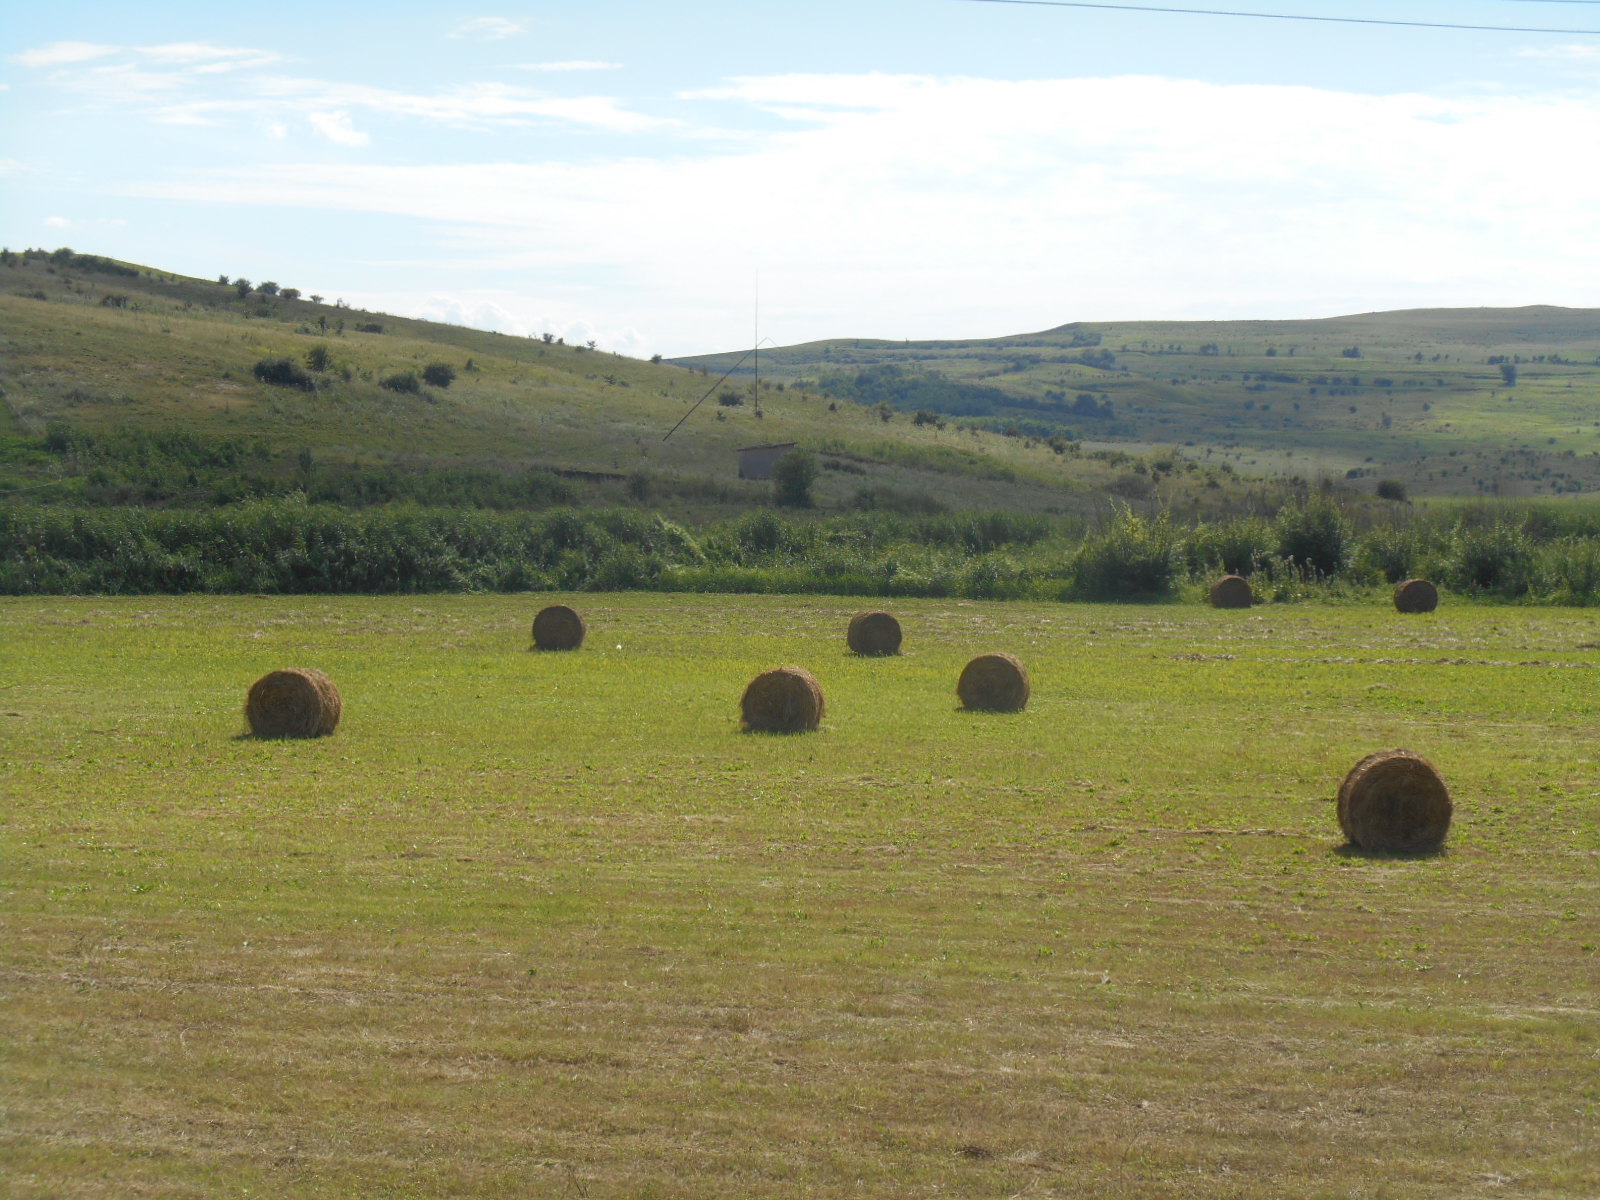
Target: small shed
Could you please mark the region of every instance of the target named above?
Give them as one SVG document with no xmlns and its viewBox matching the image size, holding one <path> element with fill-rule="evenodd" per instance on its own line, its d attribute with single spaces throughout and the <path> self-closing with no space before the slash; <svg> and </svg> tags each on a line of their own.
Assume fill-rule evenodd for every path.
<svg viewBox="0 0 1600 1200">
<path fill-rule="evenodd" d="M 739 463 L 739 477 L 743 479 L 764 480 L 771 478 L 774 465 L 780 457 L 796 446 L 794 442 L 750 446 L 738 449 Z"/>
</svg>

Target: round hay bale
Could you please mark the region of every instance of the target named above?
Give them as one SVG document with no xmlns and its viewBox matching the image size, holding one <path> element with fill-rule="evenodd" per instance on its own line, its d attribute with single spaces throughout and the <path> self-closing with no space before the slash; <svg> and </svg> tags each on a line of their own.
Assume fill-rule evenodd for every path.
<svg viewBox="0 0 1600 1200">
<path fill-rule="evenodd" d="M 247 721 L 253 735 L 259 738 L 315 737 L 331 734 L 338 725 L 342 711 L 341 695 L 329 677 L 319 670 L 293 668 L 272 671 L 258 679 L 248 691 L 245 709 Z"/>
<path fill-rule="evenodd" d="M 1401 583 L 1396 587 L 1393 598 L 1396 609 L 1402 613 L 1425 613 L 1434 611 L 1438 604 L 1438 592 L 1434 584 L 1424 579 L 1410 579 Z"/>
<path fill-rule="evenodd" d="M 1031 695 L 1031 683 L 1028 672 L 1020 660 L 1012 654 L 1001 652 L 977 656 L 967 663 L 958 680 L 957 691 L 963 708 L 976 711 L 1001 712 L 1016 712 L 1024 709 Z"/>
<path fill-rule="evenodd" d="M 1218 608 L 1249 608 L 1253 601 L 1253 591 L 1248 581 L 1241 576 L 1229 574 L 1219 579 L 1211 586 L 1209 595 L 1211 606 Z"/>
<path fill-rule="evenodd" d="M 819 683 L 809 671 L 798 667 L 780 667 L 761 672 L 747 687 L 741 700 L 742 728 L 748 732 L 796 733 L 817 730 L 824 712 L 824 698 Z"/>
<path fill-rule="evenodd" d="M 1421 853 L 1435 851 L 1443 844 L 1454 811 L 1448 789 L 1435 768 L 1419 754 L 1399 749 L 1371 754 L 1356 764 L 1341 783 L 1337 800 L 1337 814 L 1342 831 L 1351 843 L 1367 851 L 1391 853 Z"/>
<path fill-rule="evenodd" d="M 545 607 L 536 615 L 532 627 L 532 636 L 535 648 L 542 650 L 573 650 L 580 647 L 586 634 L 586 625 L 581 616 L 569 606 L 558 604 Z"/>
<path fill-rule="evenodd" d="M 857 655 L 883 656 L 898 655 L 902 640 L 902 631 L 897 619 L 889 613 L 880 611 L 869 611 L 856 614 L 850 621 L 847 632 L 847 642 L 850 650 Z"/>
</svg>

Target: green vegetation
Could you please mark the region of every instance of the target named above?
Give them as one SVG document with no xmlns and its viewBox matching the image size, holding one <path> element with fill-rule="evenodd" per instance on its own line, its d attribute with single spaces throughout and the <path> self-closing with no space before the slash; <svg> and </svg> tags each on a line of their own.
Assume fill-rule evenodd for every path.
<svg viewBox="0 0 1600 1200">
<path fill-rule="evenodd" d="M 1600 604 L 1600 507 L 1482 506 L 1440 509 L 1359 529 L 1336 505 L 1318 495 L 1284 506 L 1273 521 L 1252 517 L 1183 528 L 1124 506 L 1104 522 L 1085 529 L 1022 513 L 901 515 L 879 512 L 821 518 L 764 509 L 690 530 L 659 515 L 628 508 L 518 510 L 562 493 L 561 479 L 529 475 L 501 509 L 361 503 L 390 497 L 354 494 L 334 497 L 348 504 L 308 503 L 303 494 L 201 508 L 0 506 L 0 594 L 277 593 L 582 590 L 793 593 L 1055 600 L 1166 600 L 1203 595 L 1204 585 L 1223 572 L 1246 574 L 1263 600 L 1370 598 L 1405 578 L 1422 574 L 1458 595 L 1550 604 Z M 489 489 L 496 481 L 467 475 L 427 477 L 441 499 Z M 254 452 L 242 443 L 231 451 L 246 459 Z M 356 476 L 376 488 L 382 476 Z"/>
<path fill-rule="evenodd" d="M 806 381 L 829 394 L 894 410 L 959 417 L 964 425 L 1042 442 L 1053 437 L 1136 449 L 1175 446 L 1180 457 L 1253 475 L 1341 477 L 1363 492 L 1386 480 L 1413 496 L 1544 496 L 1600 491 L 1600 312 L 1531 306 L 1520 309 L 1423 310 L 1301 321 L 1075 323 L 1043 332 L 988 340 L 904 342 L 841 339 L 762 351 L 763 377 L 788 383 Z M 733 364 L 734 354 L 677 360 L 721 373 Z"/>
<path fill-rule="evenodd" d="M 527 597 L 0 600 L 5 870 L 4 1161 L 14 1195 L 319 1196 L 859 1197 L 864 1195 L 1247 1196 L 1590 1196 L 1600 1192 L 1595 1078 L 1600 842 L 1593 817 L 1594 631 L 1590 614 L 1458 605 L 1406 620 L 1381 605 L 1216 610 L 897 601 L 904 655 L 864 660 L 843 653 L 848 600 L 578 596 L 591 636 L 578 654 L 529 654 Z M 1457 820 L 1440 858 L 1373 859 L 1341 849 L 1331 800 L 1341 775 L 1366 752 L 1396 745 L 1426 753 L 1455 791 Z M 344 694 L 342 728 L 315 743 L 242 740 L 244 690 L 269 668 L 325 668 Z M 739 735 L 736 700 L 755 672 L 781 662 L 808 665 L 827 692 L 823 731 L 797 738 Z M 953 683 L 968 656 L 999 647 L 1021 654 L 1034 678 L 1029 711 L 999 718 L 957 713 Z"/>
</svg>

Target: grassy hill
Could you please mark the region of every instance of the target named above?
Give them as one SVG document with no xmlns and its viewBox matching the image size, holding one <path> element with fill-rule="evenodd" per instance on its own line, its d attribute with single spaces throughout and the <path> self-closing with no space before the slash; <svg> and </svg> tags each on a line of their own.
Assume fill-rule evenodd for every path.
<svg viewBox="0 0 1600 1200">
<path fill-rule="evenodd" d="M 278 291 L 275 295 L 62 250 L 0 254 L 0 494 L 52 501 L 182 505 L 292 489 L 349 504 L 394 499 L 524 506 L 556 502 L 647 505 L 681 518 L 707 520 L 769 502 L 770 486 L 737 478 L 737 447 L 795 441 L 821 455 L 816 497 L 823 509 L 996 508 L 1086 515 L 1104 507 L 1108 493 L 1167 500 L 1193 511 L 1223 508 L 1243 494 L 1225 470 L 1152 470 L 1116 451 L 1084 456 L 1058 443 L 896 419 L 779 380 L 721 388 L 708 368 L 645 362 L 593 348 L 365 312 Z M 451 385 L 396 392 L 383 381 L 421 371 L 440 362 L 456 373 Z M 257 367 L 285 359 L 306 377 L 309 387 L 275 385 L 257 377 Z M 308 370 L 312 355 L 321 355 L 326 369 Z"/>
<path fill-rule="evenodd" d="M 1230 464 L 1247 474 L 1345 475 L 1371 489 L 1380 478 L 1400 481 L 1412 495 L 1552 495 L 1600 490 L 1600 309 L 1531 308 L 1420 310 L 1298 321 L 1076 323 L 1035 334 L 976 341 L 897 342 L 842 338 L 761 352 L 761 376 L 792 383 L 808 381 L 828 394 L 875 397 L 906 411 L 961 412 L 999 430 L 1011 426 L 1043 436 L 1056 429 L 1090 445 L 1117 445 L 1134 450 L 1176 445 L 1188 458 Z M 732 365 L 734 354 L 679 360 L 718 371 Z"/>
</svg>

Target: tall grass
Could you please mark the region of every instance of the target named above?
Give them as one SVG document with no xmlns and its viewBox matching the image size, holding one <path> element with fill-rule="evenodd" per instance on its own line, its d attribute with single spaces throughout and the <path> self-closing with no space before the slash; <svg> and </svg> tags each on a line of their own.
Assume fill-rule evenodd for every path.
<svg viewBox="0 0 1600 1200">
<path fill-rule="evenodd" d="M 1360 527 L 1332 504 L 1315 501 L 1277 514 L 1184 526 L 1121 506 L 1098 528 L 1016 513 L 862 514 L 812 518 L 763 508 L 692 532 L 659 516 L 631 508 L 504 511 L 482 508 L 387 505 L 350 509 L 294 496 L 199 509 L 89 508 L 18 504 L 0 507 L 0 594 L 274 593 L 634 590 L 1080 600 L 1161 601 L 1226 571 L 1251 576 L 1266 599 L 1343 595 L 1423 574 L 1458 594 L 1522 602 L 1580 605 L 1600 603 L 1600 521 L 1585 511 L 1511 506 L 1401 510 L 1390 521 Z"/>
</svg>

